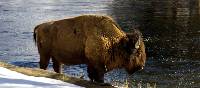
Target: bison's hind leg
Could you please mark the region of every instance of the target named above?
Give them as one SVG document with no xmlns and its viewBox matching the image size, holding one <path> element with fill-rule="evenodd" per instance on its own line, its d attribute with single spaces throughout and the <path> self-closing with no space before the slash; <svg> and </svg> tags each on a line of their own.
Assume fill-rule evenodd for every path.
<svg viewBox="0 0 200 88">
<path fill-rule="evenodd" d="M 48 66 L 50 58 L 51 57 L 47 54 L 40 54 L 40 60 L 39 65 L 40 63 L 40 69 L 42 69 L 46 70 Z"/>
<path fill-rule="evenodd" d="M 52 56 L 53 67 L 54 71 L 58 73 L 62 73 L 62 66 L 60 62 L 55 59 L 57 58 L 53 57 Z"/>
</svg>

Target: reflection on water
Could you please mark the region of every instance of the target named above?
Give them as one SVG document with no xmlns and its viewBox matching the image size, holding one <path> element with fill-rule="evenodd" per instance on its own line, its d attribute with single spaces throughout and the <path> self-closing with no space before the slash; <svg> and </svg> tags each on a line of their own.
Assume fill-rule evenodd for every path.
<svg viewBox="0 0 200 88">
<path fill-rule="evenodd" d="M 143 71 L 137 72 L 131 76 L 128 76 L 124 69 L 116 69 L 106 74 L 105 75 L 105 81 L 110 83 L 116 86 L 120 86 L 137 88 L 174 87 L 186 88 L 187 87 L 200 87 L 200 60 L 199 62 L 200 54 L 200 0 L 83 0 L 40 0 L 40 3 L 36 0 L 0 0 L 0 56 L 1 60 L 20 66 L 31 67 L 38 67 L 38 61 L 39 61 L 36 47 L 34 45 L 32 38 L 32 33 L 34 26 L 45 21 L 65 18 L 66 17 L 76 16 L 82 14 L 108 14 L 114 17 L 123 29 L 123 30 L 128 31 L 132 30 L 136 28 L 140 29 L 143 34 L 147 51 L 148 59 L 145 69 Z M 65 66 L 64 72 L 68 75 L 76 77 L 80 77 L 88 80 L 86 69 L 87 69 L 85 65 L 77 65 L 73 66 Z M 51 63 L 48 67 L 52 67 Z"/>
<path fill-rule="evenodd" d="M 137 28 L 141 29 L 148 44 L 151 44 L 151 50 L 148 50 L 151 54 L 148 55 L 159 55 L 156 57 L 163 57 L 163 55 L 168 56 L 173 56 L 186 57 L 195 59 L 199 58 L 199 53 L 200 55 L 199 48 L 199 37 L 200 31 L 199 27 L 200 25 L 199 21 L 200 19 L 199 14 L 200 12 L 199 7 L 198 0 L 190 0 L 192 1 L 184 0 L 169 0 L 161 1 L 157 0 L 143 1 L 144 0 L 133 1 L 130 3 L 132 1 L 128 0 L 123 1 L 121 0 L 116 0 L 114 3 L 113 7 L 113 11 L 111 14 L 115 16 L 119 23 L 123 26 L 124 30 L 128 30 L 128 28 Z M 153 44 L 155 46 L 152 46 L 152 43 L 156 43 L 157 44 Z M 165 53 L 160 55 L 159 53 Z M 157 51 L 152 51 L 152 50 L 156 50 Z M 195 55 L 196 56 L 191 56 L 191 55 Z"/>
</svg>

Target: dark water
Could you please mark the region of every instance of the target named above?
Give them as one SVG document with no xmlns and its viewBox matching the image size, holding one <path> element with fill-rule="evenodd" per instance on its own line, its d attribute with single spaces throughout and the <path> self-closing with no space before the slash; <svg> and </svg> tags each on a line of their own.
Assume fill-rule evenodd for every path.
<svg viewBox="0 0 200 88">
<path fill-rule="evenodd" d="M 141 82 L 144 86 L 148 82 L 155 82 L 157 85 L 157 87 L 176 87 L 185 88 L 196 87 L 196 88 L 200 87 L 200 28 L 200 0 L 134 0 L 116 0 L 113 4 L 111 14 L 115 16 L 119 24 L 121 24 L 127 31 L 132 29 L 137 28 L 141 30 L 145 39 L 146 49 L 147 47 L 148 60 L 145 68 L 142 72 L 138 72 L 133 78 L 134 79 Z"/>
<path fill-rule="evenodd" d="M 39 55 L 38 57 L 37 49 L 34 45 L 32 38 L 33 29 L 36 25 L 46 21 L 81 15 L 82 14 L 106 14 L 110 15 L 116 19 L 116 20 L 125 31 L 129 31 L 135 29 L 135 28 L 140 29 L 143 34 L 145 41 L 146 49 L 148 57 L 145 69 L 143 71 L 137 72 L 132 76 L 128 76 L 123 69 L 117 69 L 106 74 L 105 77 L 105 81 L 117 86 L 123 86 L 127 83 L 129 83 L 129 87 L 137 88 L 145 88 L 153 85 L 159 88 L 166 88 L 170 87 L 175 88 L 196 88 L 200 87 L 200 0 L 38 0 L 0 0 L 0 57 L 1 61 L 5 61 L 15 65 L 27 67 L 38 67 Z M 65 74 L 76 77 L 84 76 L 84 79 L 88 79 L 86 69 L 86 65 L 78 65 L 74 66 L 68 66 L 64 68 Z M 50 66 L 49 65 L 51 71 L 51 64 Z"/>
</svg>

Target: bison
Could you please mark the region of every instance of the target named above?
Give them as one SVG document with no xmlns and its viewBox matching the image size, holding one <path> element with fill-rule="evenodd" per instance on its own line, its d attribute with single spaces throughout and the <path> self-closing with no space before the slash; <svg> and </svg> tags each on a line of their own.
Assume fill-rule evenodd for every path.
<svg viewBox="0 0 200 88">
<path fill-rule="evenodd" d="M 39 64 L 41 69 L 46 69 L 48 65 L 51 57 L 53 64 L 53 68 L 56 73 L 61 73 L 61 65 L 63 64 L 67 65 L 86 64 L 87 66 L 88 77 L 90 78 L 92 82 L 96 82 L 103 83 L 104 81 L 104 73 L 116 68 L 125 68 L 128 73 L 131 74 L 139 70 L 143 69 L 146 60 L 145 47 L 142 37 L 142 34 L 138 31 L 134 31 L 130 33 L 126 33 L 122 31 L 122 30 L 115 21 L 111 18 L 107 16 L 87 15 L 84 15 L 76 17 L 54 21 L 43 23 L 35 27 L 34 32 L 34 39 L 38 48 L 38 51 L 40 56 L 40 60 Z"/>
</svg>

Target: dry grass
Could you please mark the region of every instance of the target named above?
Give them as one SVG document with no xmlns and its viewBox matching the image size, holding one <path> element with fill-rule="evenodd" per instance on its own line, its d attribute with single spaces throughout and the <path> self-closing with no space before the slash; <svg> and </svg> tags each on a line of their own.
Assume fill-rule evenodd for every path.
<svg viewBox="0 0 200 88">
<path fill-rule="evenodd" d="M 25 74 L 26 75 L 40 77 L 44 77 L 56 79 L 64 81 L 70 83 L 74 84 L 88 88 L 114 88 L 111 86 L 100 86 L 100 84 L 96 83 L 92 83 L 92 82 L 81 79 L 76 78 L 72 77 L 69 77 L 62 74 L 57 74 L 57 73 L 44 70 L 33 68 L 18 67 L 13 65 L 8 64 L 3 62 L 0 62 L 0 67 L 4 67 L 13 71 L 14 71 Z"/>
</svg>

